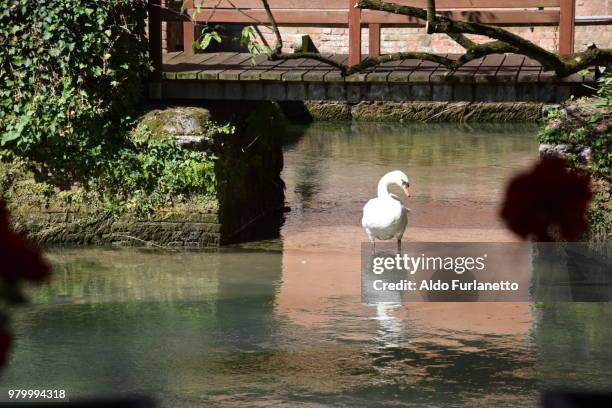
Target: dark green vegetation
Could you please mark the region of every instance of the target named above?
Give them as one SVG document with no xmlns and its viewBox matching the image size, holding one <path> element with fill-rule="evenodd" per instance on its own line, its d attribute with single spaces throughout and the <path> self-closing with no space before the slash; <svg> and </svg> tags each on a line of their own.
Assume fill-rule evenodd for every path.
<svg viewBox="0 0 612 408">
<path fill-rule="evenodd" d="M 0 189 L 14 211 L 16 229 L 26 232 L 35 240 L 50 244 L 66 243 L 79 244 L 136 244 L 151 243 L 169 246 L 211 246 L 259 237 L 267 237 L 277 228 L 284 200 L 284 186 L 279 174 L 282 169 L 282 154 L 280 140 L 285 130 L 283 116 L 277 105 L 272 103 L 245 104 L 230 115 L 235 126 L 218 126 L 209 120 L 210 112 L 202 108 L 168 108 L 149 112 L 128 135 L 129 142 L 142 149 L 127 153 L 124 148 L 109 161 L 107 172 L 87 181 L 87 186 L 74 186 L 68 191 L 47 182 L 34 182 L 27 161 L 8 152 L 0 166 Z"/>
<path fill-rule="evenodd" d="M 590 207 L 589 216 L 591 223 L 591 238 L 598 240 L 610 240 L 612 235 L 612 74 L 600 78 L 598 96 L 593 98 L 586 98 L 568 101 L 559 108 L 549 111 L 545 119 L 545 125 L 538 134 L 538 140 L 544 144 L 551 145 L 553 149 L 562 152 L 574 170 L 591 174 L 594 198 Z"/>
<path fill-rule="evenodd" d="M 57 206 L 61 208 L 84 206 L 91 210 L 102 209 L 115 213 L 128 211 L 144 214 L 156 207 L 184 201 L 194 194 L 214 194 L 215 185 L 213 157 L 182 149 L 170 138 L 149 138 L 149 129 L 132 130 L 137 116 L 145 79 L 150 69 L 145 32 L 146 0 L 66 0 L 42 3 L 28 1 L 2 0 L 0 16 L 0 134 L 1 153 L 0 183 L 2 194 L 13 203 L 26 199 L 28 205 Z M 210 133 L 228 133 L 230 128 L 211 126 Z"/>
<path fill-rule="evenodd" d="M 120 148 L 135 148 L 125 144 L 125 129 L 135 113 L 135 107 L 142 94 L 142 83 L 149 70 L 145 32 L 146 1 L 140 0 L 66 0 L 50 2 L 36 2 L 21 0 L 1 0 L 0 5 L 0 130 L 0 143 L 15 154 L 32 161 L 37 178 L 65 187 L 73 182 L 86 180 L 107 170 L 109 157 L 113 157 Z"/>
<path fill-rule="evenodd" d="M 0 196 L 8 200 L 17 228 L 29 232 L 37 240 L 47 242 L 98 243 L 122 241 L 113 235 L 118 232 L 161 243 L 205 245 L 239 238 L 241 226 L 283 205 L 283 186 L 279 176 L 282 165 L 279 141 L 285 123 L 275 114 L 280 112 L 275 104 L 249 104 L 233 109 L 219 109 L 219 116 L 201 108 L 148 112 L 143 106 L 144 87 L 150 70 L 145 24 L 147 2 L 143 0 L 65 0 L 41 3 L 24 0 L 0 0 Z M 188 127 L 177 133 L 175 125 L 186 119 Z M 221 219 L 229 219 L 223 235 L 219 235 Z"/>
<path fill-rule="evenodd" d="M 2 167 L 0 171 L 2 194 L 13 202 L 21 198 L 28 200 L 28 204 L 50 206 L 56 201 L 59 206 L 82 205 L 91 208 L 102 207 L 113 212 L 133 211 L 141 213 L 150 211 L 153 207 L 181 201 L 193 193 L 212 193 L 214 189 L 213 158 L 180 148 L 172 139 L 149 139 L 146 129 L 131 130 L 137 116 L 145 79 L 150 69 L 145 32 L 146 0 L 65 0 L 53 2 L 2 0 L 0 10 L 0 136 Z M 38 182 L 15 184 L 32 178 Z M 228 128 L 218 127 L 220 133 L 227 133 Z M 20 196 L 25 188 L 31 193 Z"/>
</svg>

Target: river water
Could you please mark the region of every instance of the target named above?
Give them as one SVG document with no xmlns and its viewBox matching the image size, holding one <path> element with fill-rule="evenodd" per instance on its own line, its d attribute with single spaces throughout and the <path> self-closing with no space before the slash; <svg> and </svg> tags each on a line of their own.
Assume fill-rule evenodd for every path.
<svg viewBox="0 0 612 408">
<path fill-rule="evenodd" d="M 246 244 L 211 252 L 184 252 L 102 248 L 50 250 L 55 275 L 50 285 L 30 291 L 33 304 L 15 314 L 16 345 L 0 385 L 0 393 L 10 389 L 65 389 L 70 398 L 136 393 L 154 397 L 161 406 L 307 406 L 537 406 L 542 390 L 563 388 L 600 390 L 612 388 L 612 307 L 603 303 L 415 303 L 382 307 L 361 303 L 360 272 L 360 243 L 367 238 L 359 225 L 362 205 L 376 194 L 376 182 L 387 170 L 402 169 L 409 175 L 414 196 L 408 204 L 412 211 L 404 240 L 431 242 L 461 241 L 488 242 L 515 241 L 496 216 L 506 182 L 514 173 L 530 166 L 537 156 L 534 125 L 451 125 L 317 124 L 293 130 L 293 136 L 286 146 L 283 178 L 287 185 L 287 203 L 291 208 L 278 240 Z"/>
</svg>

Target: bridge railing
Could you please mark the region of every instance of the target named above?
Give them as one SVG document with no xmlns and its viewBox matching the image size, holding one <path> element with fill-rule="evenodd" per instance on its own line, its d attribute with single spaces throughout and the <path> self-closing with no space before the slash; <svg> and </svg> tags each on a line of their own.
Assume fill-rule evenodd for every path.
<svg viewBox="0 0 612 408">
<path fill-rule="evenodd" d="M 279 26 L 305 26 L 348 27 L 348 61 L 350 65 L 359 63 L 362 57 L 362 40 L 361 31 L 364 26 L 368 28 L 369 55 L 375 56 L 380 54 L 381 27 L 420 27 L 424 25 L 424 21 L 407 16 L 371 10 L 362 10 L 355 7 L 357 0 L 269 0 L 270 7 Z M 477 21 L 488 24 L 507 26 L 559 26 L 559 53 L 566 54 L 573 52 L 575 19 L 575 0 L 438 0 L 436 3 L 438 11 L 458 20 Z M 161 6 L 161 0 L 149 0 L 150 13 L 149 22 L 150 50 L 155 69 L 160 73 L 162 61 L 162 42 L 161 25 L 162 21 L 183 21 L 183 41 L 185 53 L 192 52 L 192 44 L 195 40 L 195 27 L 193 22 L 200 23 L 265 25 L 269 22 L 261 0 L 220 0 L 208 1 L 190 0 L 183 4 L 184 14 Z M 395 3 L 425 8 L 427 0 L 389 0 Z"/>
</svg>

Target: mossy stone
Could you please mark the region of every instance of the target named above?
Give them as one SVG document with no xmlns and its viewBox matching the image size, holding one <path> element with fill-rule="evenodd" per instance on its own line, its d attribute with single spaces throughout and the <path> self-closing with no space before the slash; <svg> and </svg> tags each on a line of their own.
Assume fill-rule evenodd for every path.
<svg viewBox="0 0 612 408">
<path fill-rule="evenodd" d="M 149 131 L 150 135 L 155 138 L 161 138 L 191 136 L 205 136 L 212 137 L 211 130 L 212 120 L 210 111 L 204 108 L 196 107 L 170 107 L 164 109 L 151 111 L 145 114 L 140 120 L 136 128 L 137 133 L 145 128 Z"/>
</svg>

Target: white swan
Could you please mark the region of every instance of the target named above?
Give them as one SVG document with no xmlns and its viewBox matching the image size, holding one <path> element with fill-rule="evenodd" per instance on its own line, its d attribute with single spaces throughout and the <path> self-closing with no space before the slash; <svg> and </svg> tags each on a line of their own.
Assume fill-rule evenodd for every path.
<svg viewBox="0 0 612 408">
<path fill-rule="evenodd" d="M 378 184 L 378 197 L 370 200 L 366 204 L 363 209 L 362 225 L 366 232 L 371 242 L 375 243 L 375 239 L 384 240 L 397 239 L 398 251 L 401 250 L 401 240 L 407 224 L 407 214 L 410 210 L 406 208 L 396 195 L 389 193 L 388 189 L 390 185 L 395 184 L 402 188 L 408 198 L 410 197 L 409 182 L 408 177 L 402 172 L 397 170 L 385 174 L 380 180 Z"/>
</svg>

